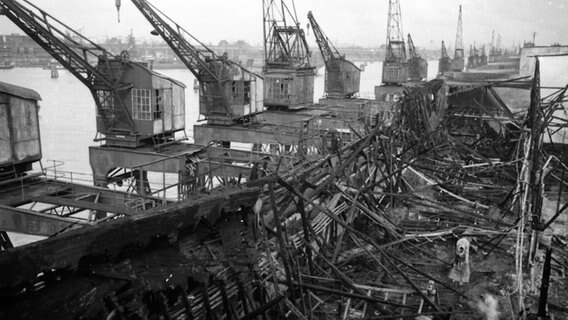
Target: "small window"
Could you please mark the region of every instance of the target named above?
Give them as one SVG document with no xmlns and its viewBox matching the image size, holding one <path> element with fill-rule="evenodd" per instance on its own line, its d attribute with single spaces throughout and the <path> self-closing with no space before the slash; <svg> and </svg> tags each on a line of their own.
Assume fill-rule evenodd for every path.
<svg viewBox="0 0 568 320">
<path fill-rule="evenodd" d="M 163 90 L 160 90 L 156 89 L 155 92 L 155 108 L 153 114 L 153 118 L 154 120 L 162 118 L 162 114 L 164 109 L 164 101 Z"/>
<path fill-rule="evenodd" d="M 290 98 L 291 84 L 291 79 L 275 79 L 271 81 L 271 86 L 270 84 L 269 92 L 272 98 L 277 99 L 288 99 Z M 249 90 L 250 88 L 250 82 L 249 84 Z"/>
<path fill-rule="evenodd" d="M 250 104 L 251 98 L 251 82 L 249 81 L 245 81 L 244 84 L 244 104 Z"/>
<path fill-rule="evenodd" d="M 239 93 L 238 82 L 236 81 L 232 81 L 231 86 L 231 88 L 233 100 L 239 100 Z"/>
<path fill-rule="evenodd" d="M 399 69 L 396 67 L 387 67 L 385 71 L 386 74 L 388 78 L 393 79 L 397 79 L 399 76 Z"/>
<path fill-rule="evenodd" d="M 132 114 L 134 119 L 139 120 L 152 120 L 151 103 L 151 91 L 147 89 L 132 89 Z"/>
</svg>

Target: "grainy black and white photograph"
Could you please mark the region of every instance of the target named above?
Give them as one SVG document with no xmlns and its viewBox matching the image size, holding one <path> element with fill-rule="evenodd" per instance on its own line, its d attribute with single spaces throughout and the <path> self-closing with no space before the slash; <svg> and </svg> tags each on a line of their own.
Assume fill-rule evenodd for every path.
<svg viewBox="0 0 568 320">
<path fill-rule="evenodd" d="M 435 320 L 568 320 L 568 109 L 568 3 L 564 0 L 82 0 L 0 0 L 0 319 L 115 320 L 369 320 L 392 319 Z"/>
</svg>

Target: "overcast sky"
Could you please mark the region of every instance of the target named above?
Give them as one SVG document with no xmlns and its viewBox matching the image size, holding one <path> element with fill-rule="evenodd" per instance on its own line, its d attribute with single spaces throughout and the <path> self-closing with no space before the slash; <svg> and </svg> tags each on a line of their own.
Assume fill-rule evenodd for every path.
<svg viewBox="0 0 568 320">
<path fill-rule="evenodd" d="M 420 47 L 438 47 L 443 39 L 451 48 L 455 41 L 459 5 L 463 5 L 463 20 L 464 42 L 467 49 L 472 43 L 490 42 L 492 30 L 502 35 L 503 47 L 531 40 L 535 31 L 537 45 L 549 45 L 556 42 L 568 45 L 568 0 L 400 0 L 404 34 L 411 33 L 415 44 Z M 231 41 L 244 40 L 253 44 L 262 44 L 262 0 L 153 0 L 152 2 L 202 42 L 215 44 L 224 39 Z M 385 43 L 388 8 L 388 0 L 296 0 L 295 4 L 300 22 L 305 28 L 307 11 L 311 10 L 319 24 L 336 46 L 348 45 L 377 46 Z M 139 40 L 153 39 L 149 34 L 150 26 L 129 0 L 123 0 L 120 12 L 122 22 L 118 23 L 115 0 L 31 0 L 38 6 L 96 42 L 108 36 L 126 36 L 131 30 Z M 0 34 L 23 33 L 4 17 L 0 17 Z M 308 41 L 316 44 L 310 31 Z"/>
</svg>

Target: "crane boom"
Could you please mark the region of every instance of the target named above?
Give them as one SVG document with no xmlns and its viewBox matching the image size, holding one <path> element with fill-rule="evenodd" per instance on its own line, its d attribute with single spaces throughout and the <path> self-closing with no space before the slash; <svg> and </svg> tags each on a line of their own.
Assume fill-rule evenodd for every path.
<svg viewBox="0 0 568 320">
<path fill-rule="evenodd" d="M 88 86 L 92 83 L 92 78 L 97 77 L 111 87 L 113 85 L 105 76 L 101 75 L 97 69 L 88 62 L 88 58 L 97 58 L 102 55 L 110 58 L 114 57 L 108 51 L 87 39 L 68 27 L 58 20 L 39 8 L 25 0 L 32 8 L 37 10 L 38 14 L 21 4 L 11 0 L 2 0 L 0 3 L 2 10 L 2 14 L 8 18 L 52 56 L 61 63 L 82 82 Z M 59 30 L 62 26 L 64 30 Z"/>
<path fill-rule="evenodd" d="M 441 75 L 445 74 L 447 72 L 452 70 L 452 61 L 449 56 L 444 41 L 442 41 L 441 44 L 441 56 L 439 60 L 438 67 L 438 74 Z"/>
<path fill-rule="evenodd" d="M 399 62 L 403 62 L 407 60 L 406 55 L 405 42 L 403 36 L 402 21 L 402 17 L 401 13 L 400 4 L 398 0 L 389 0 L 389 10 L 387 28 L 387 39 L 386 43 L 387 47 L 386 57 L 386 61 Z"/>
<path fill-rule="evenodd" d="M 441 44 L 441 58 L 445 59 L 450 57 L 448 56 L 450 55 L 448 55 L 446 47 L 444 41 L 442 41 Z"/>
<path fill-rule="evenodd" d="M 280 5 L 278 5 L 276 0 L 263 0 L 264 41 L 265 51 L 265 68 L 272 66 L 282 66 L 292 68 L 310 68 L 310 63 L 309 59 L 310 55 L 309 47 L 305 38 L 304 32 L 299 23 L 295 11 L 295 7 L 291 10 L 283 0 L 280 1 Z"/>
<path fill-rule="evenodd" d="M 421 81 L 427 78 L 428 65 L 427 61 L 420 56 L 417 52 L 416 48 L 414 45 L 412 38 L 410 34 L 408 34 L 408 42 L 409 58 L 407 62 L 408 76 L 409 80 L 414 81 Z"/>
<path fill-rule="evenodd" d="M 338 51 L 333 45 L 329 39 L 325 34 L 315 19 L 311 11 L 309 11 L 308 15 L 308 19 L 312 27 L 318 46 L 320 49 L 324 62 L 327 66 L 332 60 L 340 58 L 341 56 Z"/>
<path fill-rule="evenodd" d="M 9 19 L 61 64 L 79 80 L 89 88 L 97 106 L 98 115 L 104 118 L 106 128 L 98 131 L 104 134 L 111 132 L 121 132 L 134 134 L 138 131 L 136 125 L 132 120 L 129 110 L 119 97 L 122 91 L 128 89 L 130 85 L 120 81 L 121 75 L 128 61 L 128 56 L 116 57 L 106 50 L 78 33 L 57 19 L 26 0 L 26 6 L 14 0 L 0 0 L 1 13 Z M 117 69 L 117 64 L 109 64 L 110 60 L 123 60 Z M 94 66 L 91 61 L 97 61 L 98 65 Z M 105 95 L 100 92 L 107 92 Z"/>
<path fill-rule="evenodd" d="M 247 70 L 238 64 L 229 60 L 224 56 L 219 56 L 213 51 L 176 23 L 147 0 L 130 0 L 152 26 L 155 33 L 159 34 L 196 78 L 200 83 L 200 113 L 212 122 L 223 124 L 230 124 L 236 119 L 258 112 L 260 107 L 251 108 L 250 112 L 244 110 L 243 105 L 257 104 L 261 103 L 251 101 L 251 82 L 257 83 L 262 81 L 261 77 Z M 190 43 L 190 39 L 199 46 Z"/>
<path fill-rule="evenodd" d="M 415 59 L 420 57 L 417 53 L 416 49 L 413 42 L 412 38 L 410 34 L 408 34 L 408 43 L 409 59 Z"/>
<path fill-rule="evenodd" d="M 218 71 L 211 68 L 209 63 L 205 62 L 212 60 L 219 61 L 223 60 L 211 50 L 173 21 L 169 21 L 175 24 L 175 29 L 165 20 L 169 20 L 165 15 L 149 2 L 144 0 L 130 0 L 153 27 L 155 31 L 161 36 L 199 81 L 205 73 L 217 80 L 221 79 L 222 75 Z M 190 43 L 184 36 L 186 36 L 200 45 L 199 49 Z"/>
<path fill-rule="evenodd" d="M 462 8 L 460 4 L 459 8 L 458 27 L 457 25 L 456 39 L 454 57 L 454 59 L 463 59 L 465 55 L 464 55 L 463 34 L 462 13 Z"/>
</svg>

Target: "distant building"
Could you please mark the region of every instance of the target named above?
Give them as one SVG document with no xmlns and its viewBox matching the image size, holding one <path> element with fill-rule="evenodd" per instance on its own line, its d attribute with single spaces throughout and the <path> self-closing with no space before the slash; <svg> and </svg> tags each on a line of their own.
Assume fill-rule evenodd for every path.
<svg viewBox="0 0 568 320">
<path fill-rule="evenodd" d="M 20 66 L 40 66 L 47 65 L 52 58 L 49 54 L 42 49 L 35 41 L 26 35 L 14 34 L 9 35 L 4 35 L 0 36 L 0 56 L 5 60 L 9 60 Z"/>
</svg>

